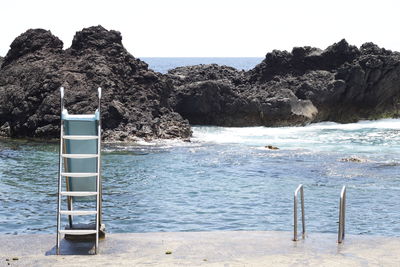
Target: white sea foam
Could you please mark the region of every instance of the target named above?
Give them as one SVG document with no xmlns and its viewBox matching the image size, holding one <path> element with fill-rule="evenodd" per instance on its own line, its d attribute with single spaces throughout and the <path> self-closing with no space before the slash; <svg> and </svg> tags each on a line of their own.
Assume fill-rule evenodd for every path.
<svg viewBox="0 0 400 267">
<path fill-rule="evenodd" d="M 190 142 L 186 142 L 179 139 L 158 139 L 150 141 L 143 140 L 139 140 L 134 143 L 108 144 L 106 151 L 123 151 L 136 150 L 142 147 L 155 147 L 158 149 L 167 149 L 175 147 L 196 147 L 201 146 L 205 143 L 216 144 L 240 144 L 262 148 L 266 145 L 272 145 L 284 148 L 288 150 L 296 149 L 330 150 L 339 149 L 352 151 L 355 147 L 359 151 L 368 151 L 373 149 L 372 145 L 389 146 L 400 144 L 400 119 L 385 119 L 373 121 L 361 121 L 356 123 L 342 124 L 331 122 L 325 122 L 312 124 L 302 127 L 228 127 L 206 126 L 193 126 L 193 136 Z"/>
<path fill-rule="evenodd" d="M 289 148 L 304 148 L 317 146 L 321 149 L 326 149 L 330 150 L 335 148 L 347 149 L 352 150 L 354 146 L 383 145 L 392 145 L 400 140 L 399 132 L 400 128 L 400 119 L 385 119 L 373 121 L 361 121 L 356 123 L 342 124 L 331 122 L 326 122 L 313 124 L 303 127 L 226 127 L 204 126 L 193 126 L 193 141 L 202 143 L 229 144 L 241 144 L 255 146 L 275 145 Z M 368 150 L 368 147 L 362 148 Z"/>
<path fill-rule="evenodd" d="M 376 120 L 372 121 L 370 120 L 366 121 L 362 121 L 355 123 L 342 124 L 331 122 L 326 122 L 311 124 L 303 128 L 306 129 L 310 128 L 313 129 L 328 129 L 349 130 L 372 129 L 396 129 L 396 130 L 400 129 L 400 119 L 382 119 L 380 120 Z"/>
<path fill-rule="evenodd" d="M 149 141 L 143 139 L 139 139 L 134 142 L 126 143 L 128 142 L 112 143 L 107 143 L 103 149 L 103 151 L 107 152 L 124 151 L 149 151 L 154 148 L 154 149 L 159 150 L 167 149 L 177 147 L 197 147 L 202 145 L 198 142 L 193 143 L 184 141 L 180 139 L 156 139 Z"/>
</svg>

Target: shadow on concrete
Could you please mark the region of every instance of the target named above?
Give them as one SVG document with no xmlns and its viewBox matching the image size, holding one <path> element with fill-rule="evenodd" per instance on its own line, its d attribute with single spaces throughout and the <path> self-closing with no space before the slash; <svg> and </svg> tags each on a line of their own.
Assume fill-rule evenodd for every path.
<svg viewBox="0 0 400 267">
<path fill-rule="evenodd" d="M 94 255 L 95 253 L 95 247 L 94 249 L 95 243 L 93 242 L 89 242 L 73 241 L 62 239 L 60 243 L 60 255 Z M 54 247 L 47 251 L 46 251 L 45 255 L 48 256 L 52 255 L 56 255 L 56 246 L 54 246 Z"/>
</svg>

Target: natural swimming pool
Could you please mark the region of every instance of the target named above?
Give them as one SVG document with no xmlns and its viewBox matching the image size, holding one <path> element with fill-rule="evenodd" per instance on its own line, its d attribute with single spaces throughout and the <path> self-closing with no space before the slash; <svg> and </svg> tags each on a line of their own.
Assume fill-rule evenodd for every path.
<svg viewBox="0 0 400 267">
<path fill-rule="evenodd" d="M 293 193 L 299 183 L 304 185 L 307 232 L 337 232 L 339 195 L 342 185 L 347 185 L 346 232 L 350 234 L 368 234 L 394 236 L 400 236 L 400 155 L 400 120 L 391 120 L 369 121 L 343 125 L 331 123 L 314 124 L 304 127 L 267 128 L 263 127 L 235 128 L 195 126 L 192 142 L 166 141 L 137 144 L 108 144 L 103 147 L 102 163 L 103 185 L 103 219 L 109 232 L 198 231 L 229 230 L 292 230 L 293 202 Z M 0 233 L 14 234 L 35 233 L 55 233 L 58 160 L 58 144 L 16 140 L 0 140 Z M 345 162 L 342 158 L 358 157 L 363 162 Z M 264 145 L 276 145 L 280 150 L 267 150 Z"/>
</svg>

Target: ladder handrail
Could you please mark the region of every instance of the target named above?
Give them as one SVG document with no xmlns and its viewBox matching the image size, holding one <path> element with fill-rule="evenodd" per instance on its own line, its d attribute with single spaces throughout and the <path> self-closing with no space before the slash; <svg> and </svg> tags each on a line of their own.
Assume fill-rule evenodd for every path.
<svg viewBox="0 0 400 267">
<path fill-rule="evenodd" d="M 58 191 L 57 212 L 57 225 L 56 252 L 58 256 L 60 253 L 60 228 L 61 220 L 60 216 L 61 204 L 61 194 L 60 194 L 62 190 L 62 174 L 61 176 L 62 168 L 62 156 L 63 150 L 62 152 L 63 146 L 63 124 L 62 112 L 64 108 L 64 89 L 62 86 L 60 89 L 61 100 L 60 98 L 60 105 L 61 109 L 60 116 L 61 123 L 60 128 L 60 139 L 59 158 L 58 187 Z"/>
<path fill-rule="evenodd" d="M 345 219 L 346 193 L 346 186 L 343 186 L 341 192 L 339 206 L 339 219 L 338 238 L 338 243 L 342 243 L 345 236 Z"/>
<path fill-rule="evenodd" d="M 95 254 L 99 253 L 98 252 L 99 234 L 99 229 L 101 221 L 101 200 L 102 196 L 101 191 L 101 184 L 100 173 L 101 167 L 100 169 L 101 155 L 101 114 L 100 110 L 101 106 L 101 87 L 98 87 L 98 111 L 99 115 L 98 122 L 98 133 L 97 146 L 98 144 L 97 151 L 98 156 L 97 159 L 97 171 L 96 188 L 97 194 L 98 192 L 96 199 L 96 212 L 97 210 L 96 219 L 96 237 L 95 250 Z"/>
<path fill-rule="evenodd" d="M 64 107 L 64 88 L 62 87 L 60 87 L 60 91 L 61 101 L 61 112 L 63 111 Z"/>
<path fill-rule="evenodd" d="M 304 201 L 304 191 L 303 186 L 304 185 L 300 184 L 295 191 L 294 196 L 294 236 L 293 241 L 297 241 L 298 240 L 297 233 L 297 203 L 298 193 L 300 192 L 301 203 L 302 219 L 302 237 L 304 240 L 305 236 L 305 220 Z"/>
</svg>

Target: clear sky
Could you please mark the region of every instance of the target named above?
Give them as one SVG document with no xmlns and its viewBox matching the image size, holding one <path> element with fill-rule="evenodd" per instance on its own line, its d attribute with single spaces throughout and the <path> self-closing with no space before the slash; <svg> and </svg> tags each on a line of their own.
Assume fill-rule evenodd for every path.
<svg viewBox="0 0 400 267">
<path fill-rule="evenodd" d="M 49 30 L 64 42 L 64 48 L 68 48 L 76 31 L 88 26 L 101 25 L 108 29 L 118 30 L 122 33 L 124 46 L 136 57 L 205 57 L 209 56 L 222 57 L 262 57 L 268 52 L 274 49 L 291 50 L 293 46 L 309 45 L 323 48 L 345 37 L 349 43 L 359 46 L 365 42 L 370 41 L 388 49 L 400 51 L 400 1 L 392 0 L 359 1 L 353 0 L 279 0 L 272 1 L 264 0 L 199 0 L 146 0 L 140 1 L 106 0 L 70 0 L 66 1 L 46 0 L 12 0 L 0 2 L 0 55 L 5 56 L 13 39 L 30 28 L 43 28 Z"/>
</svg>

